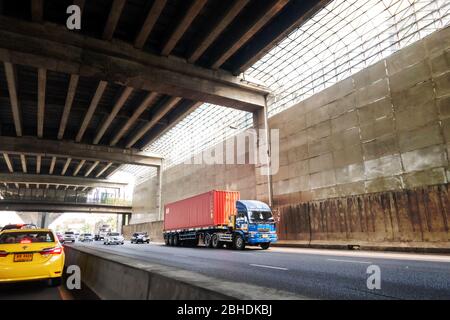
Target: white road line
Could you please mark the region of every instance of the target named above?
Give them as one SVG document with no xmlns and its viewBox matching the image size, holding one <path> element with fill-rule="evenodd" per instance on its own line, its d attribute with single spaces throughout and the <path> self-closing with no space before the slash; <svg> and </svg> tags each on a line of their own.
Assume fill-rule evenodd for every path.
<svg viewBox="0 0 450 320">
<path fill-rule="evenodd" d="M 367 264 L 371 264 L 373 263 L 368 261 L 364 261 L 348 260 L 332 259 L 326 259 L 329 261 L 341 262 L 354 263 Z"/>
<path fill-rule="evenodd" d="M 189 258 L 191 257 L 186 255 L 173 254 L 174 257 Z"/>
<path fill-rule="evenodd" d="M 287 268 L 272 266 L 264 265 L 254 264 L 250 264 L 250 266 L 252 266 L 266 268 L 281 270 L 286 270 L 284 271 L 288 270 Z"/>
</svg>

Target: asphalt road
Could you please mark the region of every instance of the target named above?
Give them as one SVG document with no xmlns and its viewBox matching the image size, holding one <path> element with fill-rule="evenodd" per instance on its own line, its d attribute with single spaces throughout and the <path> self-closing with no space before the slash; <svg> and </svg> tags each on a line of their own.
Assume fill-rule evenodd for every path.
<svg viewBox="0 0 450 320">
<path fill-rule="evenodd" d="M 311 298 L 324 299 L 450 299 L 450 255 L 436 255 L 327 250 L 284 248 L 271 248 L 265 251 L 258 248 L 241 251 L 222 249 L 210 249 L 200 246 L 196 248 L 168 247 L 161 244 L 131 244 L 107 246 L 100 242 L 88 243 L 76 243 L 75 246 L 88 246 L 100 250 L 164 265 L 176 267 L 231 281 L 249 283 L 294 292 Z M 381 273 L 381 289 L 369 290 L 367 286 L 367 268 L 372 265 L 379 266 Z"/>
<path fill-rule="evenodd" d="M 63 286 L 59 287 L 49 287 L 46 281 L 33 281 L 29 282 L 17 283 L 4 284 L 0 284 L 0 300 L 71 300 L 72 298 L 70 293 Z"/>
</svg>

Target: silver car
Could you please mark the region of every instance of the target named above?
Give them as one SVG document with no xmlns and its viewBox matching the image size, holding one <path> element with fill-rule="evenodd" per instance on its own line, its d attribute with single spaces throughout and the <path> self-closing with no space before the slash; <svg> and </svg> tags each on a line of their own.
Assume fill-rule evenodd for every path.
<svg viewBox="0 0 450 320">
<path fill-rule="evenodd" d="M 83 242 L 92 242 L 94 240 L 94 236 L 90 233 L 84 233 L 80 234 L 80 235 L 78 239 L 78 241 Z"/>
<path fill-rule="evenodd" d="M 123 245 L 124 243 L 124 238 L 120 233 L 114 232 L 109 232 L 104 239 L 104 244 L 106 245 L 115 244 L 119 244 Z"/>
<path fill-rule="evenodd" d="M 68 231 L 66 232 L 65 232 L 63 237 L 64 241 L 64 243 L 71 242 L 75 242 L 76 240 L 76 238 L 74 232 Z"/>
</svg>

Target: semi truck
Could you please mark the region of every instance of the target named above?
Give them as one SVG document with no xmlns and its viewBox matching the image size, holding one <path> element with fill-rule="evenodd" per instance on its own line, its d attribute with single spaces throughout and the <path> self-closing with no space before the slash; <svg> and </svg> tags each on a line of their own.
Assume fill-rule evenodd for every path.
<svg viewBox="0 0 450 320">
<path fill-rule="evenodd" d="M 111 226 L 109 225 L 105 224 L 100 226 L 99 227 L 95 235 L 94 236 L 94 240 L 97 241 L 101 241 L 105 239 L 106 235 L 110 232 L 111 232 Z"/>
<path fill-rule="evenodd" d="M 268 249 L 271 243 L 277 242 L 276 226 L 271 209 L 265 202 L 253 200 L 240 200 L 240 193 L 236 191 L 228 191 L 214 190 L 190 198 L 166 204 L 164 208 L 164 223 L 163 234 L 166 246 L 197 246 L 202 240 L 206 247 L 219 248 L 224 247 L 242 250 L 248 245 L 259 246 L 263 249 Z"/>
</svg>

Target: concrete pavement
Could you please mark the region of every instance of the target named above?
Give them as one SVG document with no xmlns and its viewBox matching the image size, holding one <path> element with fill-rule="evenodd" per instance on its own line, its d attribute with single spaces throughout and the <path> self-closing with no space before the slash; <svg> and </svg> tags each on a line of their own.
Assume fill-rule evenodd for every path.
<svg viewBox="0 0 450 320">
<path fill-rule="evenodd" d="M 241 282 L 288 291 L 311 298 L 326 299 L 450 299 L 450 256 L 414 254 L 346 251 L 285 248 L 272 248 L 266 252 L 257 248 L 241 251 L 208 249 L 203 247 L 192 248 L 176 247 L 167 247 L 161 244 L 139 245 L 127 243 L 122 246 L 106 246 L 99 242 L 87 244 L 76 243 L 75 246 L 88 246 L 104 252 L 109 252 L 146 261 L 180 268 L 231 281 Z M 381 290 L 368 290 L 367 285 L 367 268 L 372 265 L 380 266 L 381 273 Z"/>
</svg>

